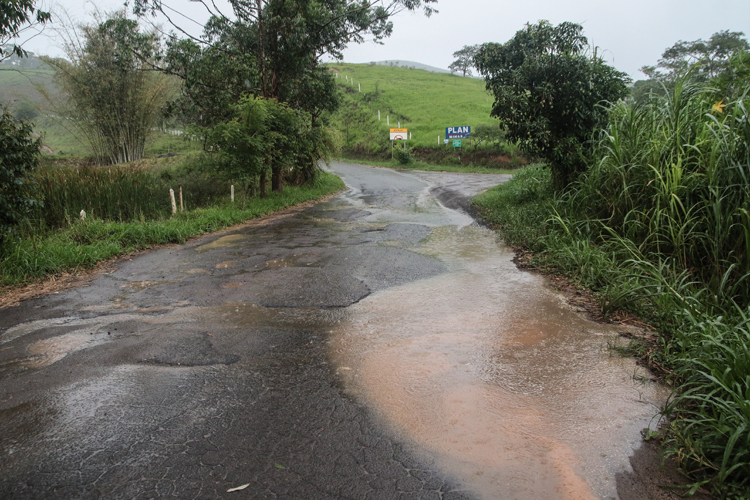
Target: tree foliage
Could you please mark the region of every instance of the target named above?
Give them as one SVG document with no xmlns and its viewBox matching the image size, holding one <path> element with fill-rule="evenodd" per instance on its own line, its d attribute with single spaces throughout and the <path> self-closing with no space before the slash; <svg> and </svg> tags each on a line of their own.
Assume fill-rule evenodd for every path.
<svg viewBox="0 0 750 500">
<path fill-rule="evenodd" d="M 518 142 L 524 153 L 546 160 L 552 171 L 556 189 L 562 192 L 586 167 L 586 158 L 594 131 L 605 124 L 607 116 L 606 105 L 626 96 L 628 76 L 607 65 L 596 53 L 588 53 L 589 45 L 580 25 L 566 22 L 554 27 L 547 21 L 529 24 L 505 44 L 485 43 L 474 58 L 481 75 L 485 77 L 487 89 L 494 94 L 495 99 L 491 113 L 507 131 L 507 139 Z"/>
<path fill-rule="evenodd" d="M 481 46 L 477 45 L 468 46 L 466 44 L 463 48 L 453 53 L 453 57 L 456 58 L 449 66 L 450 73 L 461 72 L 463 76 L 472 76 L 471 68 L 474 66 L 474 58 Z"/>
<path fill-rule="evenodd" d="M 309 113 L 291 107 L 285 103 L 260 97 L 246 96 L 234 108 L 235 116 L 232 120 L 219 124 L 212 128 L 209 137 L 209 146 L 219 154 L 226 173 L 236 179 L 247 179 L 259 176 L 261 193 L 264 193 L 266 174 L 285 171 L 297 170 L 303 173 L 322 156 L 326 156 L 330 151 L 324 150 L 332 143 L 319 128 L 313 127 Z"/>
<path fill-rule="evenodd" d="M 56 71 L 56 80 L 68 95 L 67 117 L 71 119 L 79 133 L 101 160 L 114 164 L 136 160 L 143 156 L 146 140 L 159 115 L 168 93 L 169 87 L 163 76 L 152 70 L 151 59 L 157 54 L 159 43 L 155 33 L 144 33 L 139 30 L 137 21 L 126 18 L 123 12 L 118 12 L 111 18 L 93 25 L 79 27 L 81 38 L 73 37 L 65 46 L 70 61 L 59 59 L 45 59 Z"/>
<path fill-rule="evenodd" d="M 21 57 L 25 57 L 28 53 L 23 49 L 21 44 L 8 44 L 11 40 L 16 39 L 21 36 L 27 31 L 43 25 L 52 19 L 50 13 L 36 9 L 34 6 L 34 0 L 3 0 L 0 4 L 0 62 L 14 55 Z"/>
<path fill-rule="evenodd" d="M 33 183 L 30 177 L 31 171 L 37 166 L 41 144 L 40 139 L 33 139 L 31 124 L 16 119 L 4 108 L 0 108 L 0 244 L 28 214 L 32 207 L 37 204 L 33 195 Z"/>
<path fill-rule="evenodd" d="M 734 53 L 729 59 L 726 67 L 723 72 L 716 77 L 712 79 L 711 83 L 716 90 L 716 96 L 717 100 L 723 100 L 727 102 L 739 100 L 743 98 L 750 87 L 750 52 L 742 50 Z"/>
<path fill-rule="evenodd" d="M 312 124 L 327 111 L 334 111 L 338 105 L 333 78 L 318 64 L 325 54 L 340 59 L 348 43 L 359 43 L 370 37 L 377 42 L 389 36 L 393 27 L 390 18 L 399 11 L 423 9 L 427 15 L 432 14 L 435 0 L 320 0 L 312 2 L 304 0 L 230 0 L 232 15 L 223 14 L 212 2 L 202 2 L 213 15 L 206 25 L 203 36 L 186 41 L 173 38 L 168 44 L 167 70 L 184 77 L 183 98 L 176 104 L 183 110 L 190 110 L 201 119 L 201 124 L 215 126 L 231 114 L 232 104 L 246 94 L 279 101 L 308 113 Z M 140 15 L 158 11 L 168 14 L 159 0 L 135 0 L 135 12 Z M 281 175 L 274 169 L 273 190 L 280 190 Z"/>
<path fill-rule="evenodd" d="M 664 51 L 656 66 L 644 66 L 640 70 L 651 79 L 672 83 L 691 69 L 693 78 L 702 81 L 716 77 L 727 68 L 731 57 L 735 52 L 750 50 L 750 46 L 745 38 L 743 32 L 732 32 L 724 30 L 713 34 L 707 41 L 700 39 L 693 41 L 679 41 Z"/>
</svg>

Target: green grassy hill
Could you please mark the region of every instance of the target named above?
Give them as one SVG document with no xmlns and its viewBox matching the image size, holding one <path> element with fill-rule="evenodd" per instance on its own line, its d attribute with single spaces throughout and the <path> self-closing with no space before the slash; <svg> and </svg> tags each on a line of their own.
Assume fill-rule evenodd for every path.
<svg viewBox="0 0 750 500">
<path fill-rule="evenodd" d="M 424 147 L 437 146 L 445 139 L 445 127 L 458 126 L 497 125 L 497 121 L 489 117 L 493 99 L 485 90 L 484 80 L 430 72 L 424 70 L 366 64 L 341 64 L 331 63 L 327 66 L 338 75 L 337 82 L 347 88 L 347 101 L 355 103 L 361 108 L 366 106 L 375 120 L 378 140 L 388 144 L 388 127 L 386 116 L 390 116 L 390 128 L 396 128 L 400 120 L 402 128 L 408 128 L 412 136 L 409 146 Z M 377 122 L 377 111 L 381 110 L 381 120 Z"/>
<path fill-rule="evenodd" d="M 8 60 L 0 64 L 0 103 L 10 110 L 15 115 L 31 121 L 34 125 L 35 132 L 41 135 L 44 146 L 43 152 L 48 155 L 70 157 L 87 156 L 91 154 L 90 149 L 76 137 L 71 126 L 57 116 L 50 101 L 59 102 L 65 97 L 54 83 L 54 70 L 34 56 L 23 60 L 14 59 L 18 64 L 11 64 Z M 154 131 L 147 145 L 147 155 L 154 155 L 175 152 L 193 151 L 199 148 L 199 144 L 189 144 L 181 137 Z"/>
<path fill-rule="evenodd" d="M 39 85 L 50 89 L 53 75 L 53 70 L 23 70 L 17 71 L 10 69 L 2 68 L 0 71 L 0 101 L 8 103 L 13 107 L 14 102 L 27 101 L 36 103 L 42 101 L 42 97 L 36 87 Z"/>
<path fill-rule="evenodd" d="M 6 62 L 0 65 L 0 102 L 16 115 L 32 121 L 36 132 L 42 135 L 46 153 L 70 155 L 84 155 L 89 154 L 87 150 L 64 125 L 55 115 L 49 100 L 58 101 L 63 98 L 58 87 L 53 82 L 54 70 L 34 57 L 30 59 L 35 63 L 32 68 L 26 67 L 30 64 L 25 60 L 23 66 L 15 67 Z"/>
</svg>

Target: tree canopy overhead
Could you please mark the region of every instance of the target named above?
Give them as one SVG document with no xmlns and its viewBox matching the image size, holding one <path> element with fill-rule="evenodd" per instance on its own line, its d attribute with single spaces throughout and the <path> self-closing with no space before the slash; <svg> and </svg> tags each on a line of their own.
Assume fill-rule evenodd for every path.
<svg viewBox="0 0 750 500">
<path fill-rule="evenodd" d="M 737 52 L 750 50 L 750 46 L 745 38 L 743 32 L 732 32 L 724 30 L 713 34 L 707 41 L 700 39 L 693 41 L 679 41 L 664 51 L 656 66 L 644 66 L 640 70 L 650 78 L 666 82 L 673 82 L 679 77 L 687 73 L 692 67 L 695 78 L 704 81 L 716 77 L 728 67 L 729 61 L 733 54 Z"/>
<path fill-rule="evenodd" d="M 522 150 L 532 156 L 545 159 L 552 171 L 556 189 L 563 190 L 586 168 L 586 158 L 593 132 L 606 123 L 606 104 L 627 96 L 627 75 L 607 65 L 590 47 L 580 25 L 566 22 L 555 27 L 547 21 L 541 21 L 537 24 L 528 24 L 506 43 L 485 43 L 475 57 L 475 63 L 481 75 L 485 77 L 487 90 L 492 92 L 495 97 L 491 113 L 507 131 L 507 138 L 518 142 Z"/>
<path fill-rule="evenodd" d="M 35 0 L 3 0 L 0 4 L 0 61 L 4 60 L 14 55 L 21 57 L 26 56 L 26 51 L 22 48 L 22 44 L 9 44 L 10 41 L 21 36 L 28 30 L 44 24 L 50 20 L 51 16 L 49 12 L 39 10 L 34 7 Z"/>
</svg>

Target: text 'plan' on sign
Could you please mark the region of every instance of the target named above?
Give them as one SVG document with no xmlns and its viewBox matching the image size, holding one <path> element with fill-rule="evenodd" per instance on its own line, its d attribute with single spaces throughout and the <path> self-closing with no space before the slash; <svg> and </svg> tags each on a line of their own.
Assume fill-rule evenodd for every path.
<svg viewBox="0 0 750 500">
<path fill-rule="evenodd" d="M 408 129 L 404 128 L 391 128 L 390 131 L 390 140 L 406 140 L 408 137 Z"/>
<path fill-rule="evenodd" d="M 446 139 L 454 139 L 469 138 L 471 131 L 471 126 L 459 126 L 457 127 L 446 127 Z"/>
</svg>

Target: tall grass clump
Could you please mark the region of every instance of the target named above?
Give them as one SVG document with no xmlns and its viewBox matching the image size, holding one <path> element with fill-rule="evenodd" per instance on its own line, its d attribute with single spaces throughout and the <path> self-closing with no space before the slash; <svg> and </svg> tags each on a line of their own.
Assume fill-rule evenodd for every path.
<svg viewBox="0 0 750 500">
<path fill-rule="evenodd" d="M 115 256 L 165 243 L 183 243 L 190 237 L 214 231 L 280 210 L 290 206 L 321 198 L 344 188 L 344 184 L 338 177 L 326 172 L 320 172 L 314 181 L 301 186 L 289 186 L 281 193 L 273 192 L 264 198 L 243 196 L 232 203 L 227 199 L 217 201 L 210 207 L 198 208 L 154 220 L 138 220 L 116 221 L 90 217 L 85 220 L 75 219 L 59 230 L 35 233 L 21 239 L 5 243 L 0 249 L 0 285 L 13 285 L 51 274 L 94 266 L 98 262 Z"/>
<path fill-rule="evenodd" d="M 737 99 L 724 103 L 725 92 L 706 83 L 691 83 L 689 75 L 677 82 L 673 92 L 642 105 L 621 103 L 612 108 L 609 124 L 600 137 L 596 157 L 588 172 L 563 207 L 578 224 L 587 223 L 587 237 L 602 248 L 611 248 L 626 266 L 625 277 L 634 281 L 617 296 L 622 304 L 640 301 L 645 314 L 656 318 L 662 334 L 663 350 L 662 358 L 672 369 L 677 389 L 665 412 L 672 419 L 668 450 L 685 471 L 720 494 L 746 498 L 750 489 L 750 370 L 748 326 L 750 299 L 750 119 L 747 112 L 749 87 L 740 92 Z"/>
<path fill-rule="evenodd" d="M 654 100 L 644 105 L 619 104 L 612 110 L 610 123 L 600 139 L 597 160 L 572 196 L 569 205 L 578 209 L 578 218 L 601 221 L 599 236 L 606 240 L 613 234 L 632 242 L 638 254 L 649 258 L 672 259 L 714 294 L 719 302 L 726 300 L 747 306 L 750 297 L 750 287 L 743 285 L 750 270 L 750 150 L 750 121 L 746 107 L 746 95 L 724 107 L 715 90 L 704 84 L 692 84 L 685 80 L 678 82 L 673 93 L 666 98 Z"/>
<path fill-rule="evenodd" d="M 230 185 L 234 184 L 239 197 L 252 194 L 246 192 L 247 183 L 220 175 L 209 161 L 201 156 L 190 157 L 167 168 L 160 169 L 134 164 L 103 167 L 90 166 L 64 167 L 47 166 L 35 172 L 35 179 L 38 185 L 37 197 L 42 203 L 31 216 L 30 231 L 36 232 L 67 227 L 80 217 L 81 210 L 85 211 L 86 217 L 116 222 L 160 220 L 171 216 L 171 203 L 168 190 L 173 188 L 177 197 L 182 187 L 184 209 L 203 208 L 229 198 Z"/>
<path fill-rule="evenodd" d="M 96 167 L 91 166 L 76 168 L 48 168 L 37 173 L 38 193 L 43 201 L 43 205 L 36 213 L 34 219 L 41 227 L 52 228 L 64 227 L 79 217 L 80 211 L 84 210 L 88 217 L 114 221 L 151 220 L 169 215 L 171 211 L 166 183 L 148 169 L 130 166 L 106 167 Z"/>
<path fill-rule="evenodd" d="M 750 498 L 750 117 L 748 113 L 750 87 L 728 89 L 690 81 L 689 75 L 676 83 L 673 91 L 643 104 L 623 102 L 611 106 L 609 124 L 601 133 L 587 172 L 560 198 L 542 195 L 543 188 L 529 189 L 536 182 L 548 182 L 541 171 L 532 169 L 474 201 L 488 220 L 499 225 L 509 242 L 537 251 L 534 262 L 571 275 L 595 292 L 605 313 L 623 310 L 635 313 L 659 330 L 658 346 L 649 354 L 654 366 L 661 367 L 675 390 L 663 411 L 670 421 L 665 450 L 694 481 L 692 488 L 706 487 L 722 498 Z"/>
</svg>

